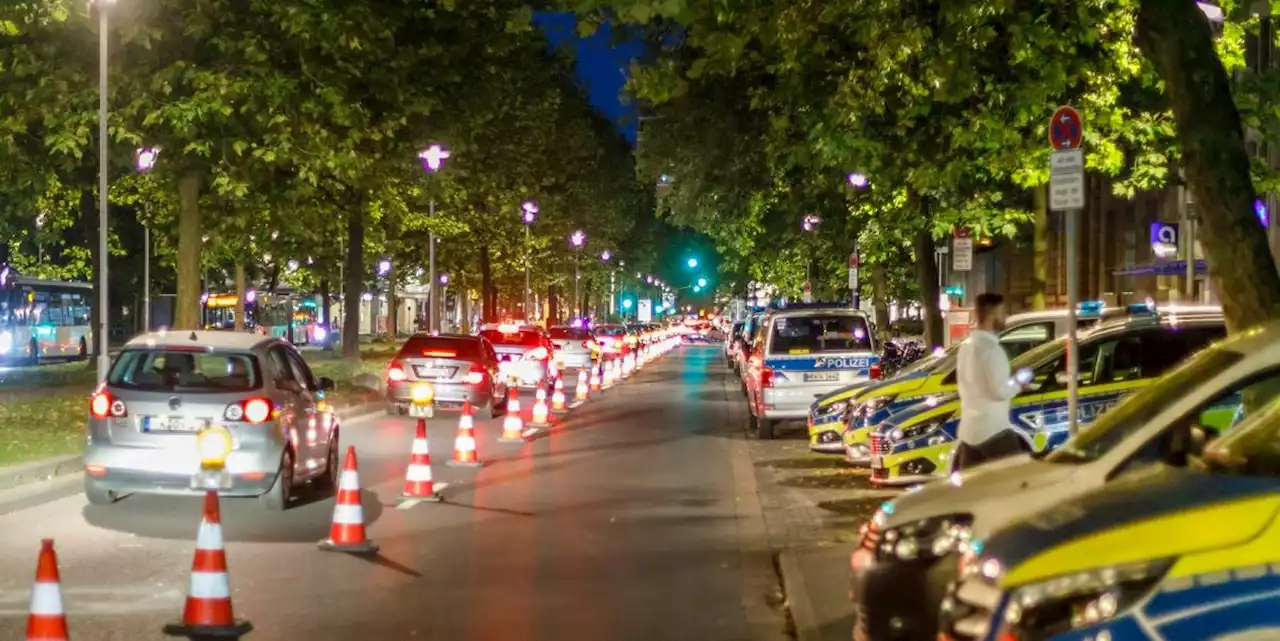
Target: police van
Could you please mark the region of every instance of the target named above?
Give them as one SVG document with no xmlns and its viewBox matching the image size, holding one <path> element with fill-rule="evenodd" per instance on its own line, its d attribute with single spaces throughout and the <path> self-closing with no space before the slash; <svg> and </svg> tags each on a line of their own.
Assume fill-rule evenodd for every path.
<svg viewBox="0 0 1280 641">
<path fill-rule="evenodd" d="M 761 319 L 745 370 L 744 380 L 747 390 L 751 428 L 759 439 L 772 439 L 777 422 L 787 420 L 805 420 L 814 399 L 835 390 L 870 378 L 872 369 L 879 366 L 878 345 L 867 316 L 859 310 L 832 305 L 803 304 L 767 312 Z"/>
</svg>

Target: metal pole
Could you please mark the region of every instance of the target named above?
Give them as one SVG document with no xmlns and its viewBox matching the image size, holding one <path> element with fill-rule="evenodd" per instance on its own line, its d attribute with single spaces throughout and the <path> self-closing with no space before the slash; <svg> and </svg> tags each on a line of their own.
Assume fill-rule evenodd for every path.
<svg viewBox="0 0 1280 641">
<path fill-rule="evenodd" d="M 428 299 L 428 332 L 434 332 L 438 330 L 437 295 L 438 287 L 436 269 L 436 238 L 433 230 L 429 235 L 429 276 Z M 435 202 L 433 197 L 429 204 L 429 218 L 435 218 Z"/>
<path fill-rule="evenodd" d="M 1077 223 L 1078 211 L 1069 211 L 1065 213 L 1066 239 L 1067 284 L 1068 306 L 1067 341 L 1068 409 L 1068 420 L 1069 434 L 1074 437 L 1078 431 L 1078 377 L 1077 318 L 1078 292 L 1077 255 Z"/>
<path fill-rule="evenodd" d="M 580 303 L 580 252 L 578 252 L 575 261 L 574 299 L 573 304 L 571 307 L 571 320 L 580 317 L 578 310 L 578 307 Z"/>
<path fill-rule="evenodd" d="M 524 268 L 525 274 L 524 305 L 524 312 L 527 319 L 532 319 L 533 317 L 530 307 L 531 290 L 529 245 L 530 237 L 530 227 L 526 224 L 525 228 L 526 232 L 525 237 L 525 263 Z"/>
<path fill-rule="evenodd" d="M 97 373 L 99 380 L 105 380 L 110 364 L 108 323 L 109 311 L 108 282 L 108 147 L 108 54 L 108 5 L 100 0 L 98 4 L 100 33 L 99 42 L 99 152 L 100 171 L 99 182 L 99 286 L 98 343 L 100 351 L 98 361 Z"/>
<path fill-rule="evenodd" d="M 144 226 L 144 270 L 143 279 L 144 283 L 143 298 L 143 311 L 144 331 L 150 332 L 151 326 L 150 291 L 150 268 L 151 246 L 149 226 Z"/>
<path fill-rule="evenodd" d="M 1195 243 L 1197 221 L 1194 210 L 1194 204 L 1190 198 L 1190 191 L 1187 189 L 1186 217 L 1184 222 L 1186 240 L 1185 293 L 1188 304 L 1195 304 L 1196 294 L 1195 280 L 1196 272 Z"/>
<path fill-rule="evenodd" d="M 610 307 L 609 316 L 617 312 L 618 308 L 616 304 L 616 270 L 610 270 Z"/>
</svg>

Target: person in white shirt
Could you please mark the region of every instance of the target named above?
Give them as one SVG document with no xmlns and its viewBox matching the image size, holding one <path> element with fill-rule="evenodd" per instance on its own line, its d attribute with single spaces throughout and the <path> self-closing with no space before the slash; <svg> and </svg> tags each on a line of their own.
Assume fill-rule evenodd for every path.
<svg viewBox="0 0 1280 641">
<path fill-rule="evenodd" d="M 1009 359 L 1000 342 L 998 334 L 1004 327 L 1006 318 L 1002 295 L 985 293 L 978 296 L 976 302 L 977 326 L 959 349 L 957 367 L 958 390 L 961 404 L 961 415 L 952 471 L 967 469 L 980 464 L 1026 451 L 1025 441 L 1010 427 L 1011 401 L 1029 381 L 1029 372 L 1020 372 L 1016 378 L 1011 376 Z"/>
</svg>

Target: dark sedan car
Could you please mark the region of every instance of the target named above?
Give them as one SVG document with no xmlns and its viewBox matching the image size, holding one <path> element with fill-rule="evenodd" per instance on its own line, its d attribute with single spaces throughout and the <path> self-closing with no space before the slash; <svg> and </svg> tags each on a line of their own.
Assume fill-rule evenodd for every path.
<svg viewBox="0 0 1280 641">
<path fill-rule="evenodd" d="M 425 381 L 433 386 L 436 407 L 443 409 L 458 409 L 468 400 L 479 415 L 499 415 L 507 399 L 506 377 L 500 374 L 498 356 L 492 344 L 482 337 L 462 335 L 439 335 L 417 334 L 410 338 L 390 364 L 387 373 L 387 388 L 388 414 L 402 415 L 408 412 L 413 384 Z"/>
</svg>

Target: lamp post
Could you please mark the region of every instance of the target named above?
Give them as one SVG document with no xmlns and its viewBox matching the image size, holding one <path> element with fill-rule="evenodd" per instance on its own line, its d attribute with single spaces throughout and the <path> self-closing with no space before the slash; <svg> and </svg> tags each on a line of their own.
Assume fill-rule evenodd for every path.
<svg viewBox="0 0 1280 641">
<path fill-rule="evenodd" d="M 580 304 L 580 262 L 581 250 L 586 242 L 586 237 L 583 231 L 577 230 L 570 235 L 569 239 L 570 243 L 577 251 L 575 261 L 574 300 L 574 304 L 571 309 L 577 312 Z M 578 317 L 582 316 L 578 311 Z"/>
<path fill-rule="evenodd" d="M 436 236 L 432 230 L 429 234 L 429 281 L 428 306 L 428 332 L 438 331 L 437 294 L 436 255 Z M 451 154 L 448 150 L 437 144 L 432 145 L 418 154 L 425 170 L 432 175 L 436 174 L 441 168 L 444 160 L 449 158 Z M 435 209 L 435 195 L 433 189 L 429 201 L 429 217 L 434 219 Z"/>
<path fill-rule="evenodd" d="M 847 175 L 847 180 L 850 186 L 856 189 L 862 189 L 869 186 L 869 179 L 865 174 L 858 172 L 853 172 Z"/>
<path fill-rule="evenodd" d="M 531 290 L 531 260 L 529 246 L 531 225 L 536 219 L 539 209 L 537 204 L 532 201 L 526 201 L 522 206 L 522 218 L 525 228 L 525 267 L 524 312 L 527 319 L 532 319 L 530 310 Z"/>
<path fill-rule="evenodd" d="M 109 310 L 108 283 L 108 170 L 109 156 L 108 125 L 109 105 L 108 64 L 109 58 L 108 13 L 115 0 L 95 0 L 99 16 L 99 209 L 98 267 L 99 309 L 96 337 L 99 349 L 97 364 L 97 375 L 100 380 L 105 380 L 110 365 L 108 324 Z"/>
<path fill-rule="evenodd" d="M 809 256 L 806 260 L 805 267 L 805 285 L 804 290 L 805 302 L 812 302 L 812 284 L 813 248 L 811 243 Z M 802 230 L 807 233 L 816 231 L 821 223 L 821 218 L 814 214 L 809 214 L 804 216 L 802 223 Z"/>
<path fill-rule="evenodd" d="M 438 281 L 441 288 L 441 293 L 442 311 L 447 312 L 447 291 L 450 280 L 448 273 L 444 273 L 439 276 Z M 442 319 L 442 333 L 444 323 Z"/>
<path fill-rule="evenodd" d="M 610 278 L 609 315 L 612 315 L 616 310 L 616 270 L 611 267 L 609 272 Z M 600 255 L 600 260 L 606 264 L 610 263 L 613 255 L 609 250 L 605 250 Z"/>
<path fill-rule="evenodd" d="M 151 249 L 149 223 L 144 223 L 144 229 L 143 318 L 144 331 L 150 332 L 151 328 L 150 290 L 150 263 Z M 141 174 L 148 174 L 154 169 L 160 151 L 159 147 L 138 148 L 135 158 L 135 168 Z M 145 200 L 143 206 L 145 212 L 147 208 Z"/>
</svg>

